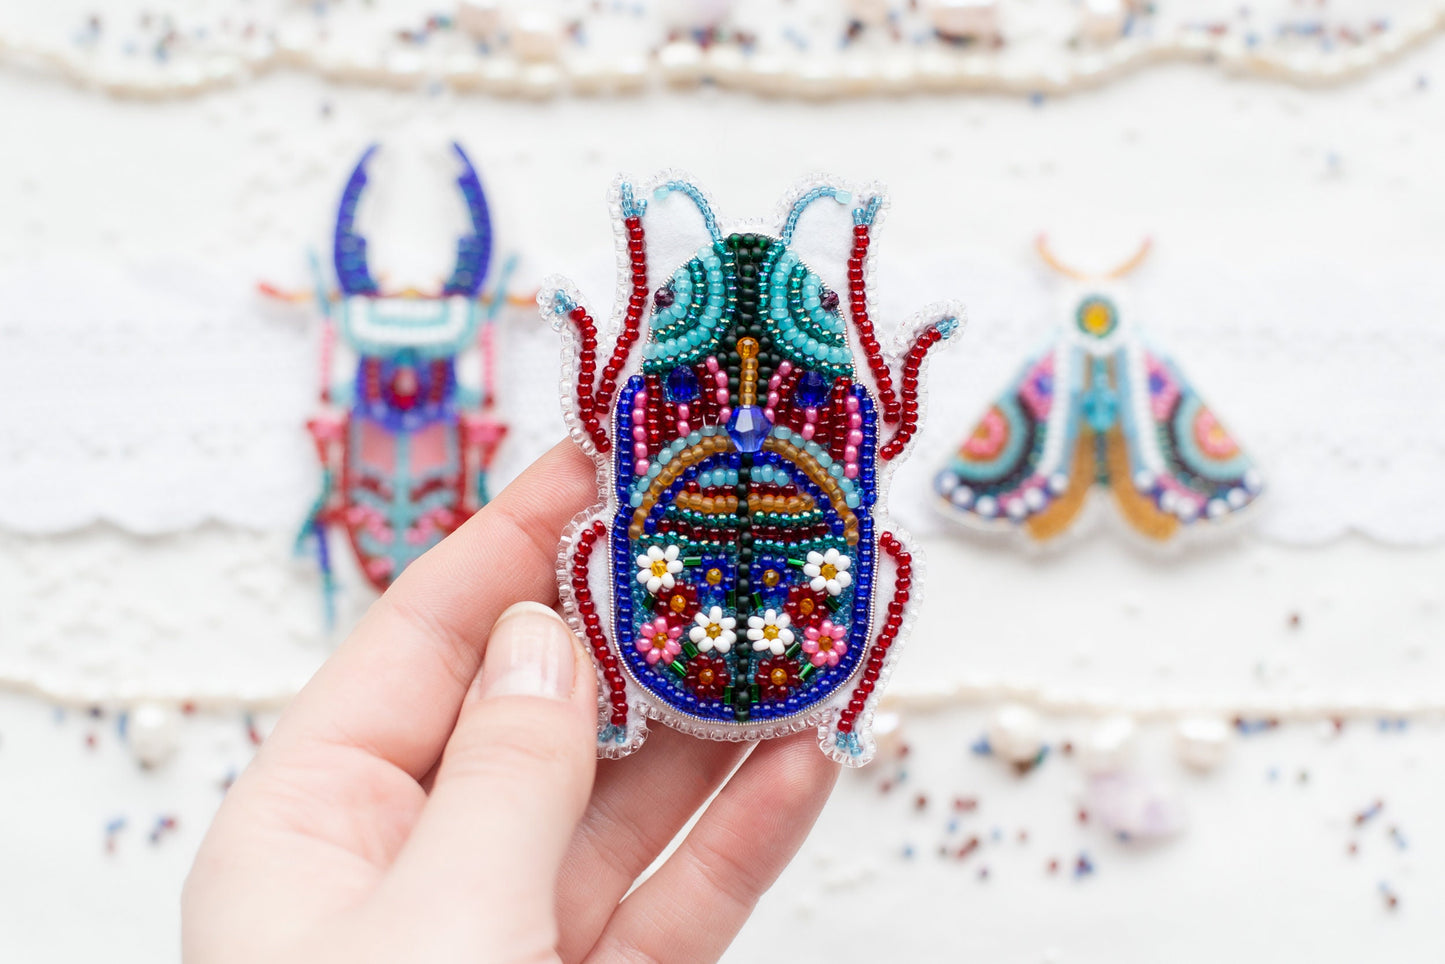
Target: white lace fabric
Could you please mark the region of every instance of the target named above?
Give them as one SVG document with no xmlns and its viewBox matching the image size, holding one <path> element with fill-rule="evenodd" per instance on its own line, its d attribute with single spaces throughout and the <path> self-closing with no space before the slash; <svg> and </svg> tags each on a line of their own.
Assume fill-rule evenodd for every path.
<svg viewBox="0 0 1445 964">
<path fill-rule="evenodd" d="M 125 270 L 112 265 L 38 262 L 0 269 L 0 379 L 7 400 L 0 415 L 0 526 L 23 534 L 58 533 L 101 522 L 146 535 L 180 532 L 210 521 L 256 530 L 288 530 L 300 523 L 319 481 L 304 425 L 316 404 L 318 329 L 311 306 L 270 304 L 256 292 L 254 279 L 190 263 Z M 1397 277 L 1356 278 L 1346 266 L 1308 265 L 1268 273 L 1174 263 L 1140 273 L 1131 293 L 1150 343 L 1171 356 L 1260 465 L 1268 492 L 1249 524 L 1265 539 L 1310 545 L 1354 532 L 1393 545 L 1428 545 L 1445 541 L 1445 501 L 1434 497 L 1445 474 L 1445 397 L 1436 384 L 1445 356 L 1445 290 L 1420 266 L 1400 265 Z M 886 315 L 957 292 L 968 305 L 970 322 L 957 344 L 934 360 L 929 416 L 914 455 L 898 477 L 895 505 L 915 532 L 943 525 L 927 510 L 927 481 L 1026 357 L 1048 339 L 1060 312 L 1053 279 L 1028 264 L 970 262 L 940 251 L 912 258 L 906 254 L 879 260 L 879 311 Z M 559 349 L 554 334 L 526 308 L 509 310 L 499 334 L 501 414 L 512 426 L 495 468 L 502 484 L 564 434 L 553 391 Z M 589 274 L 605 278 L 611 258 L 600 254 L 588 260 Z"/>
</svg>

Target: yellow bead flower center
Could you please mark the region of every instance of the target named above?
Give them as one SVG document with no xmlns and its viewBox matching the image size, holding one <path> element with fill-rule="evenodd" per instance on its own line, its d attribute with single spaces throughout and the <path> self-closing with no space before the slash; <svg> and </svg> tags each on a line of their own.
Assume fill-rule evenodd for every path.
<svg viewBox="0 0 1445 964">
<path fill-rule="evenodd" d="M 779 636 L 779 628 L 774 625 L 767 625 L 762 630 L 764 638 L 770 640 L 776 640 Z"/>
<path fill-rule="evenodd" d="M 666 560 L 657 560 L 651 563 L 650 570 L 652 575 L 659 578 L 667 574 L 668 566 Z"/>
<path fill-rule="evenodd" d="M 1087 332 L 1094 335 L 1101 335 L 1107 332 L 1112 322 L 1112 313 L 1108 306 L 1099 302 L 1093 302 L 1085 307 L 1082 316 L 1082 325 Z"/>
<path fill-rule="evenodd" d="M 716 567 L 708 569 L 705 575 L 706 581 L 711 585 L 718 585 L 722 581 L 723 575 L 722 571 Z"/>
<path fill-rule="evenodd" d="M 697 678 L 700 685 L 709 685 L 715 680 L 715 672 L 710 668 L 705 668 L 699 671 Z"/>
<path fill-rule="evenodd" d="M 721 626 L 716 623 L 710 623 L 705 627 L 705 632 L 708 637 L 717 638 L 721 636 L 722 630 Z"/>
<path fill-rule="evenodd" d="M 677 594 L 672 597 L 669 603 L 670 609 L 676 613 L 681 613 L 687 607 L 687 598 L 681 594 Z"/>
<path fill-rule="evenodd" d="M 653 648 L 658 649 L 665 649 L 669 639 L 668 635 L 665 633 L 658 633 L 652 638 Z"/>
<path fill-rule="evenodd" d="M 765 585 L 771 588 L 777 586 L 781 579 L 781 574 L 775 569 L 769 568 L 763 573 L 762 580 Z"/>
<path fill-rule="evenodd" d="M 820 568 L 820 575 L 826 580 L 832 581 L 837 575 L 838 570 L 833 564 L 825 563 Z"/>
<path fill-rule="evenodd" d="M 805 615 L 811 614 L 815 608 L 815 601 L 810 597 L 804 597 L 799 601 L 798 606 L 799 611 Z"/>
<path fill-rule="evenodd" d="M 770 682 L 776 686 L 785 686 L 788 680 L 788 674 L 786 670 L 782 668 L 774 668 L 769 675 Z"/>
</svg>

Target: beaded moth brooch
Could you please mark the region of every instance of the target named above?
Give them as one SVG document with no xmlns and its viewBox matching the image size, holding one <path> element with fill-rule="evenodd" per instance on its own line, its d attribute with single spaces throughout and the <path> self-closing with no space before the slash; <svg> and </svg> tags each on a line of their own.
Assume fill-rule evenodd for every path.
<svg viewBox="0 0 1445 964">
<path fill-rule="evenodd" d="M 333 582 L 326 532 L 333 526 L 343 527 L 365 578 L 383 591 L 406 566 L 454 530 L 487 501 L 486 475 L 507 428 L 495 415 L 495 317 L 503 302 L 510 261 L 487 304 L 478 298 L 492 261 L 492 231 L 487 201 L 478 174 L 460 145 L 451 145 L 462 166 L 457 180 L 469 215 L 471 231 L 458 240 L 456 265 L 437 296 L 410 290 L 384 295 L 368 267 L 366 239 L 356 230 L 357 208 L 367 181 L 367 164 L 378 147 L 369 147 L 354 168 L 341 197 L 334 232 L 333 261 L 340 291 L 335 299 L 327 292 L 315 257 L 316 299 L 323 316 L 320 401 L 324 409 L 307 423 L 322 467 L 322 488 L 300 537 L 313 537 L 330 610 Z"/>
<path fill-rule="evenodd" d="M 1261 480 L 1251 461 L 1171 360 L 1147 347 L 1122 306 L 1122 296 L 1106 284 L 1133 271 L 1148 253 L 1148 241 L 1131 260 L 1102 278 L 1089 277 L 1057 262 L 1041 236 L 1037 248 L 1050 266 L 1085 285 L 1051 347 L 1027 361 L 1016 378 L 981 418 L 946 467 L 936 475 L 935 487 L 948 513 L 967 525 L 1016 532 L 1035 544 L 1050 541 L 1069 529 L 1096 488 L 1108 490 L 1123 520 L 1141 535 L 1160 543 L 1235 515 L 1253 502 L 1261 490 Z"/>
<path fill-rule="evenodd" d="M 598 375 L 598 327 L 573 286 L 556 277 L 543 284 L 538 300 L 544 316 L 565 332 L 563 405 L 573 438 L 597 462 L 602 505 L 579 516 L 563 537 L 559 574 L 562 595 L 575 629 L 590 644 L 600 676 L 599 754 L 618 758 L 643 743 L 649 717 L 694 735 L 719 740 L 762 739 L 816 727 L 825 753 L 844 764 L 862 765 L 874 754 L 870 720 L 908 625 L 917 590 L 914 556 L 884 514 L 888 477 L 918 430 L 925 356 L 960 325 L 958 306 L 937 305 L 912 320 L 898 354 L 884 354 L 874 333 L 865 278 L 883 197 L 873 190 L 856 194 L 832 183 L 812 182 L 785 203 L 776 231 L 749 224 L 723 230 L 702 191 L 682 176 L 662 176 L 647 190 L 619 180 L 612 195 L 621 266 L 615 345 Z M 832 248 L 848 251 L 844 297 L 801 260 L 794 234 L 809 208 L 813 227 L 832 219 Z M 690 218 L 700 212 L 704 230 L 654 275 L 646 247 L 655 216 L 677 203 Z"/>
</svg>

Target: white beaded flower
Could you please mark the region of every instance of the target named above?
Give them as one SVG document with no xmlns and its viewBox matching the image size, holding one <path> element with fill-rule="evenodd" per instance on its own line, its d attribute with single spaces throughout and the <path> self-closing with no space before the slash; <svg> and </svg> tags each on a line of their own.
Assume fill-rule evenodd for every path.
<svg viewBox="0 0 1445 964">
<path fill-rule="evenodd" d="M 810 551 L 803 569 L 805 576 L 810 579 L 809 587 L 816 592 L 826 590 L 829 595 L 837 596 L 852 583 L 852 577 L 848 570 L 851 564 L 851 558 L 834 548 L 828 548 L 825 553 Z"/>
<path fill-rule="evenodd" d="M 646 553 L 636 556 L 638 571 L 637 580 L 644 585 L 650 593 L 656 594 L 661 590 L 671 590 L 676 582 L 676 574 L 683 570 L 679 547 L 675 545 L 668 545 L 665 550 L 656 546 L 649 547 Z"/>
<path fill-rule="evenodd" d="M 768 609 L 763 615 L 751 615 L 748 620 L 748 637 L 755 651 L 769 651 L 774 655 L 783 655 L 794 639 L 794 633 L 789 627 L 791 618 L 785 613 L 780 613 L 773 609 Z"/>
<path fill-rule="evenodd" d="M 694 618 L 695 624 L 690 630 L 689 637 L 701 653 L 715 650 L 719 653 L 728 653 L 736 639 L 736 619 L 732 616 L 725 616 L 721 607 L 714 606 L 706 612 L 698 612 Z"/>
</svg>

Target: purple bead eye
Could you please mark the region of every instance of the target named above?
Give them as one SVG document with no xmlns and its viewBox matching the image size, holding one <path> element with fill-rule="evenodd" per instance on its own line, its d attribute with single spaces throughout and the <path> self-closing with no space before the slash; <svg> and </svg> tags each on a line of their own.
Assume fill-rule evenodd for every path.
<svg viewBox="0 0 1445 964">
<path fill-rule="evenodd" d="M 836 312 L 840 303 L 839 295 L 834 291 L 829 289 L 823 291 L 820 296 L 820 303 L 822 308 L 828 312 Z"/>
<path fill-rule="evenodd" d="M 656 290 L 654 294 L 654 305 L 657 310 L 662 310 L 671 306 L 675 301 L 675 293 L 671 285 L 667 285 Z M 836 303 L 836 294 L 834 298 Z"/>
</svg>

